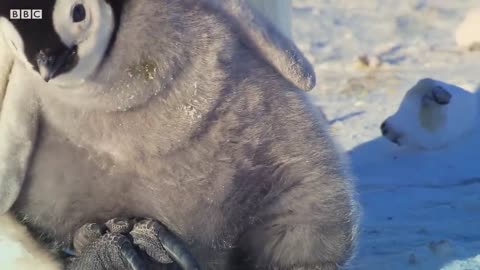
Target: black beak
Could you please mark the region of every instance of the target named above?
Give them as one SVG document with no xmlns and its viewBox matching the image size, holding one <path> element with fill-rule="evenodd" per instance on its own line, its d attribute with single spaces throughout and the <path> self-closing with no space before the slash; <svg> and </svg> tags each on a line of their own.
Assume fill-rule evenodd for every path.
<svg viewBox="0 0 480 270">
<path fill-rule="evenodd" d="M 47 82 L 51 79 L 56 77 L 61 74 L 67 72 L 73 68 L 78 60 L 77 53 L 77 48 L 75 45 L 74 47 L 60 50 L 54 51 L 48 49 L 40 51 L 37 56 L 36 59 L 38 71 L 44 80 Z"/>
</svg>

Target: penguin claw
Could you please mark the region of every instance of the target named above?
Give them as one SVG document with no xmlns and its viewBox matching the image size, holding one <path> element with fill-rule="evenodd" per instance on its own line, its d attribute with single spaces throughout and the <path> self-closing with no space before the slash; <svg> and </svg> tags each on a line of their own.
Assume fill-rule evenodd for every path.
<svg viewBox="0 0 480 270">
<path fill-rule="evenodd" d="M 116 269 L 143 270 L 147 270 L 147 263 L 136 250 L 135 247 L 128 237 L 124 235 L 116 233 L 107 232 L 99 238 L 90 242 L 79 253 L 80 255 L 72 259 L 65 269 L 70 270 L 76 270 L 97 269 L 101 270 Z"/>
<path fill-rule="evenodd" d="M 145 219 L 136 223 L 130 233 L 133 239 L 134 244 L 142 250 L 153 259 L 158 262 L 165 264 L 173 261 L 179 265 L 182 270 L 200 270 L 199 264 L 187 248 L 184 242 L 169 231 L 157 221 L 149 219 Z"/>
<path fill-rule="evenodd" d="M 153 263 L 156 267 L 169 265 L 176 269 L 189 270 L 199 270 L 200 268 L 198 263 L 188 250 L 184 242 L 170 232 L 160 223 L 151 219 L 132 219 L 116 218 L 108 221 L 104 224 L 88 223 L 79 228 L 75 233 L 73 239 L 73 245 L 74 249 L 72 252 L 75 256 L 67 267 L 68 270 L 93 269 L 121 269 L 144 270 Z"/>
</svg>

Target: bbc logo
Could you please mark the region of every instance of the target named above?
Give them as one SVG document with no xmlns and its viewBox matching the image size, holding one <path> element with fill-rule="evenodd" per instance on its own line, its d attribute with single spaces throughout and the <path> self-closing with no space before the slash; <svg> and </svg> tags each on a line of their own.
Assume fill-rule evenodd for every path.
<svg viewBox="0 0 480 270">
<path fill-rule="evenodd" d="M 22 19 L 42 19 L 42 10 L 40 9 L 11 9 L 10 12 L 10 19 L 15 20 Z"/>
</svg>

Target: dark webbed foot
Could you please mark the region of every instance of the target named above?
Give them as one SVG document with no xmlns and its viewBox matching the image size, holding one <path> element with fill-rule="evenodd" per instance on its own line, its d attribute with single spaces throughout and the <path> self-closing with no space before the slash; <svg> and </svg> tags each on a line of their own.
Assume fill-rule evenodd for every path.
<svg viewBox="0 0 480 270">
<path fill-rule="evenodd" d="M 156 230 L 165 230 L 162 225 L 157 225 L 151 221 L 145 220 L 139 222 L 135 224 L 133 229 L 130 233 L 133 239 L 134 244 L 148 255 L 154 260 L 161 263 L 172 263 L 173 261 L 170 257 L 168 253 L 165 249 L 163 245 L 156 236 Z"/>
<path fill-rule="evenodd" d="M 163 226 L 158 222 L 148 219 L 136 220 L 116 218 L 108 221 L 104 225 L 92 223 L 83 225 L 74 235 L 73 241 L 73 245 L 76 256 L 67 267 L 68 270 L 93 269 L 115 269 L 124 270 L 131 269 L 135 270 L 146 269 L 172 269 L 195 270 L 200 269 L 196 261 L 187 249 L 183 242 L 171 233 Z"/>
<path fill-rule="evenodd" d="M 128 234 L 132 229 L 134 224 L 134 220 L 130 219 L 115 218 L 110 220 L 105 223 L 106 228 L 111 232 L 114 233 Z"/>
<path fill-rule="evenodd" d="M 133 239 L 134 244 L 137 246 L 147 254 L 154 260 L 159 263 L 167 263 L 173 259 L 183 270 L 198 270 L 200 268 L 197 262 L 188 250 L 185 245 L 181 240 L 171 233 L 162 225 L 158 222 L 150 219 L 144 219 L 136 223 L 130 233 Z"/>
<path fill-rule="evenodd" d="M 147 269 L 147 265 L 145 261 L 136 250 L 133 244 L 126 234 L 131 229 L 132 225 L 128 226 L 128 221 L 116 219 L 108 222 L 104 225 L 96 224 L 86 224 L 77 231 L 74 236 L 74 245 L 75 251 L 78 257 L 74 258 L 66 268 L 70 270 L 91 269 L 103 269 L 107 270 L 114 269 L 125 269 L 140 270 Z"/>
<path fill-rule="evenodd" d="M 99 224 L 91 223 L 83 225 L 80 229 L 78 229 L 74 236 L 73 241 L 74 252 L 79 255 L 84 251 L 86 247 L 94 241 L 102 237 L 106 230 L 106 227 Z"/>
</svg>

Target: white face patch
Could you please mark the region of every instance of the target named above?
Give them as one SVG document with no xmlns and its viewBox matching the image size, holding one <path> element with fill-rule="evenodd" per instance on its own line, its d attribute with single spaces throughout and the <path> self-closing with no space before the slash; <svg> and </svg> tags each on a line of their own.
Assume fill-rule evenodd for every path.
<svg viewBox="0 0 480 270">
<path fill-rule="evenodd" d="M 407 92 L 397 112 L 390 116 L 381 127 L 382 133 L 385 137 L 394 142 L 394 140 L 403 146 L 425 149 L 439 149 L 457 140 L 462 136 L 470 131 L 476 125 L 478 112 L 477 95 L 459 87 L 442 82 L 430 79 L 422 79 L 414 87 Z"/>
<path fill-rule="evenodd" d="M 112 8 L 103 0 L 57 0 L 53 12 L 53 19 L 54 27 L 64 44 L 70 47 L 77 46 L 78 62 L 76 66 L 71 70 L 51 80 L 52 82 L 65 83 L 69 83 L 82 81 L 87 77 L 94 73 L 102 59 L 110 41 L 113 32 L 115 20 Z"/>
<path fill-rule="evenodd" d="M 0 17 L 0 36 L 2 34 L 8 48 L 0 48 L 1 49 L 8 49 L 12 51 L 16 58 L 22 62 L 28 67 L 33 68 L 32 64 L 28 61 L 24 53 L 24 45 L 23 40 L 13 24 L 5 18 Z"/>
<path fill-rule="evenodd" d="M 402 145 L 424 145 L 437 135 L 445 125 L 447 118 L 446 112 L 448 105 L 441 105 L 436 103 L 433 99 L 429 102 L 425 102 L 425 96 L 431 97 L 432 89 L 436 86 L 433 80 L 426 79 L 420 81 L 407 92 L 399 107 L 398 111 L 386 120 L 389 127 L 387 135 L 396 139 Z"/>
</svg>

